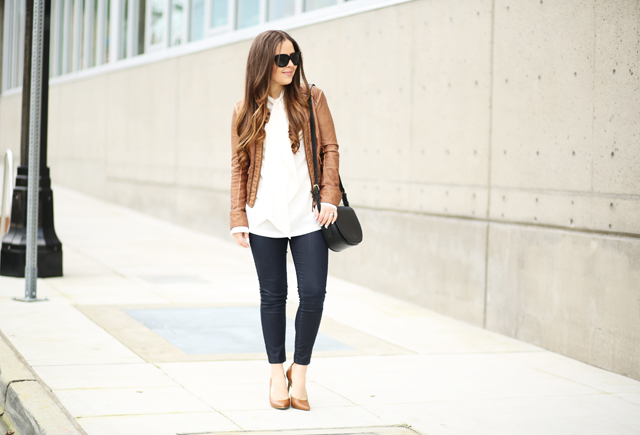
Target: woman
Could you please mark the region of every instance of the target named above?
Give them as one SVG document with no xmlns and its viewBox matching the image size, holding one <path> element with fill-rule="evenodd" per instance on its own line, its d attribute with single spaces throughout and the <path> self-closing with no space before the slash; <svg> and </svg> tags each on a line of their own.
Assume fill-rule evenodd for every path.
<svg viewBox="0 0 640 435">
<path fill-rule="evenodd" d="M 336 220 L 338 204 L 341 198 L 338 173 L 339 155 L 333 122 L 324 94 L 314 86 L 311 91 L 318 146 L 317 156 L 321 207 L 319 213 L 311 193 L 314 177 L 309 109 L 309 86 L 304 73 L 302 56 L 297 42 L 283 31 L 266 31 L 256 37 L 250 49 L 246 69 L 244 98 L 233 109 L 232 127 L 231 233 L 240 247 L 251 247 L 259 281 L 261 301 L 260 309 L 263 334 L 271 373 L 269 396 L 271 406 L 280 409 L 294 408 L 310 410 L 306 389 L 306 373 L 321 319 L 327 279 L 328 250 L 320 230 Z M 286 259 L 287 245 L 291 248 L 298 282 L 299 306 L 295 320 L 295 338 L 294 361 L 285 374 L 283 364 L 286 359 L 284 346 L 286 322 L 285 311 L 287 292 Z"/>
</svg>

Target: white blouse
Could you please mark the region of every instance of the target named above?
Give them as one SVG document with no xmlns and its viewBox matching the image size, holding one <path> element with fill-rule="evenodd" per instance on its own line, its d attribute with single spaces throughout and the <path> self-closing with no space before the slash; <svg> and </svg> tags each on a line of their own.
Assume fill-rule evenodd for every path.
<svg viewBox="0 0 640 435">
<path fill-rule="evenodd" d="M 249 227 L 234 227 L 230 233 L 247 232 L 262 236 L 276 238 L 293 237 L 319 230 L 321 226 L 315 218 L 312 202 L 311 188 L 302 135 L 298 152 L 293 154 L 289 137 L 289 123 L 285 112 L 284 89 L 276 100 L 269 95 L 267 105 L 271 112 L 269 121 L 265 126 L 265 136 L 259 184 L 254 207 L 245 206 Z M 322 206 L 336 207 L 332 204 L 322 203 Z"/>
</svg>

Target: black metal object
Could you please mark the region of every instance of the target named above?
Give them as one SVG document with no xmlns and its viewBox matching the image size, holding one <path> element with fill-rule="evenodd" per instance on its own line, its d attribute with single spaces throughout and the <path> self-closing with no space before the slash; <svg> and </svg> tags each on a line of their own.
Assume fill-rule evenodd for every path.
<svg viewBox="0 0 640 435">
<path fill-rule="evenodd" d="M 9 230 L 2 240 L 2 246 L 0 254 L 0 276 L 25 277 L 26 245 L 27 196 L 29 114 L 32 36 L 33 14 L 33 0 L 27 0 L 25 22 L 25 57 L 23 79 L 22 118 L 20 163 L 12 198 L 11 222 Z M 47 138 L 50 29 L 51 0 L 46 0 L 43 42 L 43 64 L 42 79 L 40 147 L 41 151 L 40 164 L 38 223 L 38 278 L 63 276 L 62 257 L 62 245 L 54 231 L 53 194 L 51 187 L 50 171 L 47 165 Z"/>
</svg>

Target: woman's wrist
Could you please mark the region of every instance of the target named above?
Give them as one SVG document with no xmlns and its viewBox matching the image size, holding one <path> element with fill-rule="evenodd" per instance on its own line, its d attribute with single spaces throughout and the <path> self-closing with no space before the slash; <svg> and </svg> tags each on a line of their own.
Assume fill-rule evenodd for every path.
<svg viewBox="0 0 640 435">
<path fill-rule="evenodd" d="M 248 233 L 249 231 L 248 227 L 240 226 L 239 226 L 231 229 L 230 234 L 232 235 L 236 233 Z"/>
</svg>

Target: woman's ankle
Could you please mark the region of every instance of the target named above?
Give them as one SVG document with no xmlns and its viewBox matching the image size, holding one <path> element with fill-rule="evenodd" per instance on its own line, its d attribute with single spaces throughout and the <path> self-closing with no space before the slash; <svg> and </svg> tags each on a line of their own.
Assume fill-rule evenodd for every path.
<svg viewBox="0 0 640 435">
<path fill-rule="evenodd" d="M 292 366 L 292 378 L 294 378 L 298 379 L 302 382 L 306 382 L 306 378 L 307 370 L 308 366 L 295 363 Z"/>
<path fill-rule="evenodd" d="M 272 379 L 279 379 L 284 373 L 284 368 L 282 363 L 278 364 L 270 364 L 270 374 Z"/>
</svg>

